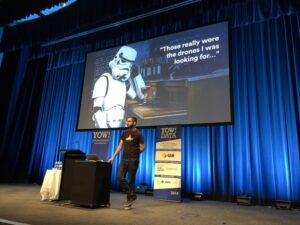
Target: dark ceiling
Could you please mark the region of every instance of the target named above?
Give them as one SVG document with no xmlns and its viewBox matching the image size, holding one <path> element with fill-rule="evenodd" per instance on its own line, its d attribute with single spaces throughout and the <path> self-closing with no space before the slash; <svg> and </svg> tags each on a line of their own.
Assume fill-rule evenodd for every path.
<svg viewBox="0 0 300 225">
<path fill-rule="evenodd" d="M 36 13 L 44 9 L 49 8 L 62 2 L 67 1 L 65 0 L 0 0 L 0 26 L 4 26 L 14 21 L 15 20 L 21 19 L 33 13 Z"/>
</svg>

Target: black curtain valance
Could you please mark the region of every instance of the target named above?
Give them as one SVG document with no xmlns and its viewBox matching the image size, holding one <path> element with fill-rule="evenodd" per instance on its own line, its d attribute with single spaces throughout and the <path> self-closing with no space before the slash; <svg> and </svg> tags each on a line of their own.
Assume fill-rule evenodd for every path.
<svg viewBox="0 0 300 225">
<path fill-rule="evenodd" d="M 76 46 L 89 43 L 98 43 L 95 47 L 101 48 L 101 45 L 107 46 L 120 44 L 128 42 L 136 41 L 142 37 L 147 38 L 201 25 L 216 22 L 223 20 L 229 20 L 232 27 L 258 22 L 299 11 L 300 7 L 299 1 L 295 0 L 263 0 L 265 1 L 251 0 L 244 1 L 240 0 L 202 0 L 192 4 L 166 12 L 159 16 L 154 16 L 120 26 L 115 29 L 110 29 L 94 34 L 71 40 L 67 43 L 63 42 L 63 47 L 72 46 Z M 177 0 L 169 1 L 165 0 L 147 1 L 130 1 L 114 0 L 110 1 L 88 0 L 80 1 L 62 11 L 38 20 L 21 24 L 15 27 L 6 27 L 0 47 L 0 51 L 8 51 L 17 49 L 23 46 L 39 46 L 48 42 L 98 27 L 117 22 L 137 15 L 141 15 L 148 12 L 183 2 L 194 2 L 192 1 L 181 1 Z M 105 43 L 99 43 L 99 40 L 104 40 Z M 108 45 L 107 41 L 111 41 Z"/>
</svg>

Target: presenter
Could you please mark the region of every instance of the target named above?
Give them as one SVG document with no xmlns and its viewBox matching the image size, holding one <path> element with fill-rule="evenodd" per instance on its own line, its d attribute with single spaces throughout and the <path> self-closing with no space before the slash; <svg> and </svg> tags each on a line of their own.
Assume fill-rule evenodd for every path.
<svg viewBox="0 0 300 225">
<path fill-rule="evenodd" d="M 120 142 L 113 156 L 113 157 L 108 161 L 112 163 L 115 158 L 120 152 L 124 146 L 123 156 L 118 168 L 118 178 L 123 190 L 127 192 L 127 201 L 125 205 L 124 204 L 125 209 L 130 209 L 134 200 L 136 200 L 135 188 L 135 184 L 136 174 L 139 164 L 139 158 L 140 154 L 145 150 L 144 139 L 142 135 L 136 127 L 137 121 L 137 117 L 127 117 L 127 129 L 122 133 Z M 125 178 L 128 172 L 128 182 Z"/>
</svg>

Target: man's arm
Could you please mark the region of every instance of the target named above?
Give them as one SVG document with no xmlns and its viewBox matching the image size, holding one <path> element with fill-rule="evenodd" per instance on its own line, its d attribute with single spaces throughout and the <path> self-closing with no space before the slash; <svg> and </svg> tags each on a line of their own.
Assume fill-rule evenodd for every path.
<svg viewBox="0 0 300 225">
<path fill-rule="evenodd" d="M 122 149 L 123 145 L 123 140 L 120 140 L 120 142 L 112 158 L 108 160 L 108 162 L 113 163 L 113 161 L 115 158 L 119 153 Z"/>
</svg>

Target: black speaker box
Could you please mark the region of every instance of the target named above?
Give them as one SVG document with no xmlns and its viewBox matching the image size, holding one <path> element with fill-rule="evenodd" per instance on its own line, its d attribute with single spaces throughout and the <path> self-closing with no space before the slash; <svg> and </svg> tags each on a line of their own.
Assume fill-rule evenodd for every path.
<svg viewBox="0 0 300 225">
<path fill-rule="evenodd" d="M 70 197 L 72 186 L 72 180 L 73 174 L 74 164 L 76 160 L 82 160 L 86 158 L 85 153 L 79 150 L 75 150 L 69 149 L 69 150 L 64 149 L 59 151 L 63 154 L 63 160 L 62 175 L 60 189 L 60 195 L 59 199 L 62 200 L 70 200 L 71 195 Z"/>
<path fill-rule="evenodd" d="M 98 161 L 84 161 L 80 160 L 75 162 L 74 166 L 73 175 L 73 184 L 71 194 L 71 200 L 72 204 L 89 207 L 92 208 L 102 206 L 110 207 L 110 194 L 111 172 L 112 168 L 111 163 L 104 162 Z"/>
</svg>

